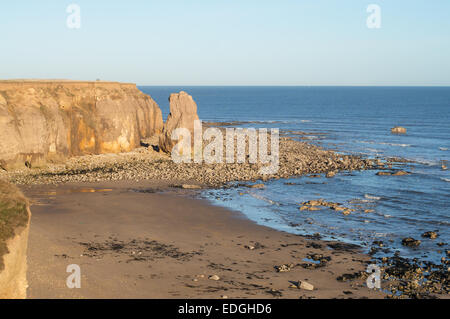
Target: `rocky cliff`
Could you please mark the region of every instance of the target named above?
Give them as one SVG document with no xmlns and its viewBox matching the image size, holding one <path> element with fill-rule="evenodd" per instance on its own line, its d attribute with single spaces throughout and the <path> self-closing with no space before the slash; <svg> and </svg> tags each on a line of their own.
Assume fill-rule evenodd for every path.
<svg viewBox="0 0 450 319">
<path fill-rule="evenodd" d="M 191 133 L 191 141 L 193 142 L 194 121 L 199 120 L 197 113 L 197 105 L 191 96 L 182 90 L 181 92 L 171 94 L 169 98 L 170 106 L 170 113 L 164 125 L 162 133 L 159 140 L 159 145 L 162 150 L 166 152 L 171 152 L 172 149 L 178 141 L 172 139 L 172 134 L 175 129 L 180 128 L 187 128 Z"/>
<path fill-rule="evenodd" d="M 27 249 L 30 215 L 29 206 L 27 201 L 21 192 L 15 187 L 4 182 L 0 181 L 0 299 L 22 299 L 26 297 L 27 283 L 26 275 L 27 269 Z"/>
<path fill-rule="evenodd" d="M 39 165 L 48 161 L 58 161 L 71 156 L 93 154 L 125 152 L 139 146 L 141 139 L 162 131 L 163 124 L 161 110 L 152 98 L 138 90 L 135 84 L 111 82 L 39 81 L 0 81 L 0 167 Z"/>
</svg>

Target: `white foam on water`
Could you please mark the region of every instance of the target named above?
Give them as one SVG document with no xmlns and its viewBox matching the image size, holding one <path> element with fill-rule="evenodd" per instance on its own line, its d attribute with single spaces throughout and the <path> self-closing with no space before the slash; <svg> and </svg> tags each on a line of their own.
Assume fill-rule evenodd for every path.
<svg viewBox="0 0 450 319">
<path fill-rule="evenodd" d="M 439 150 L 444 151 L 448 151 L 449 149 L 445 147 L 439 147 Z"/>
<path fill-rule="evenodd" d="M 381 197 L 369 195 L 370 194 L 365 194 L 364 196 L 366 199 L 379 200 L 381 199 Z"/>
<path fill-rule="evenodd" d="M 385 145 L 393 146 L 406 147 L 410 147 L 411 145 L 412 144 L 407 144 L 391 143 L 387 143 L 381 142 L 378 144 Z"/>
<path fill-rule="evenodd" d="M 429 160 L 421 158 L 406 158 L 406 160 L 418 163 L 419 164 L 425 165 L 428 166 L 434 166 L 441 165 L 439 161 L 433 160 Z"/>
<path fill-rule="evenodd" d="M 450 179 L 446 178 L 442 178 L 440 179 L 446 182 L 450 182 Z"/>
<path fill-rule="evenodd" d="M 387 145 L 391 146 L 406 147 L 410 147 L 411 145 L 412 144 L 395 143 L 384 142 L 366 141 L 357 141 L 355 142 L 364 144 L 381 145 Z"/>
<path fill-rule="evenodd" d="M 275 205 L 278 204 L 278 203 L 267 198 L 257 194 L 253 193 L 247 193 L 254 198 L 256 198 L 256 199 L 264 201 L 271 204 L 271 205 Z"/>
</svg>

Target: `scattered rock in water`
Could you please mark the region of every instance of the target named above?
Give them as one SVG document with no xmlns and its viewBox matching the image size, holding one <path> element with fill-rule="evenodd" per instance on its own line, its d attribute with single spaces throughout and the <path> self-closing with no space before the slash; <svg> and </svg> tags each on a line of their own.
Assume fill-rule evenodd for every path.
<svg viewBox="0 0 450 319">
<path fill-rule="evenodd" d="M 347 209 L 348 210 L 345 210 L 341 213 L 344 215 L 348 215 L 352 212 L 351 211 Z"/>
<path fill-rule="evenodd" d="M 348 215 L 355 210 L 340 205 L 342 204 L 332 202 L 328 202 L 322 199 L 318 199 L 320 200 L 312 200 L 301 203 L 300 209 L 301 211 L 305 210 L 312 211 L 322 210 L 322 207 L 326 207 L 339 212 L 342 212 L 343 215 Z"/>
<path fill-rule="evenodd" d="M 257 189 L 261 189 L 265 188 L 265 185 L 263 184 L 252 184 L 254 185 L 249 185 L 246 187 Z"/>
<path fill-rule="evenodd" d="M 332 171 L 331 171 L 327 173 L 326 176 L 327 178 L 331 178 L 335 176 L 336 174 L 336 172 Z"/>
<path fill-rule="evenodd" d="M 400 171 L 402 170 L 398 171 L 392 174 L 394 176 L 399 176 L 410 175 L 411 173 L 404 171 Z"/>
<path fill-rule="evenodd" d="M 426 238 L 435 239 L 439 236 L 438 235 L 437 232 L 433 231 L 429 231 L 424 233 L 423 232 L 422 237 Z"/>
<path fill-rule="evenodd" d="M 329 242 L 331 243 L 327 243 L 327 246 L 335 250 L 340 251 L 346 251 L 351 252 L 359 250 L 361 247 L 357 245 L 349 243 L 339 242 Z"/>
<path fill-rule="evenodd" d="M 402 245 L 410 247 L 416 247 L 420 245 L 421 243 L 421 241 L 419 240 L 414 239 L 414 238 L 409 237 L 407 238 L 402 239 Z"/>
<path fill-rule="evenodd" d="M 322 206 L 323 201 L 321 200 L 311 200 L 309 201 L 301 203 L 304 205 L 313 206 Z"/>
<path fill-rule="evenodd" d="M 383 171 L 379 172 L 377 172 L 376 175 L 379 176 L 391 176 L 392 174 L 391 172 Z"/>
<path fill-rule="evenodd" d="M 409 175 L 412 173 L 400 170 L 395 172 L 383 171 L 376 173 L 376 175 L 381 176 L 402 176 Z"/>
<path fill-rule="evenodd" d="M 213 275 L 211 276 L 207 279 L 216 281 L 220 280 L 220 277 L 218 275 Z"/>
<path fill-rule="evenodd" d="M 384 245 L 383 241 L 373 241 L 373 245 L 375 245 L 379 247 L 383 247 Z"/>
<path fill-rule="evenodd" d="M 406 128 L 398 126 L 397 126 L 393 128 L 391 128 L 391 133 L 396 134 L 406 134 L 407 130 Z"/>
<path fill-rule="evenodd" d="M 291 264 L 282 264 L 284 265 L 276 266 L 274 267 L 277 272 L 287 272 L 291 270 L 291 268 L 295 265 Z"/>
<path fill-rule="evenodd" d="M 443 261 L 441 265 L 428 262 L 420 262 L 414 259 L 412 261 L 398 256 L 383 259 L 384 266 L 381 268 L 384 272 L 383 279 L 388 281 L 387 289 L 392 292 L 386 297 L 398 299 L 411 298 L 417 299 L 432 298 L 436 298 L 435 294 L 448 295 L 450 291 L 448 268 Z"/>
</svg>

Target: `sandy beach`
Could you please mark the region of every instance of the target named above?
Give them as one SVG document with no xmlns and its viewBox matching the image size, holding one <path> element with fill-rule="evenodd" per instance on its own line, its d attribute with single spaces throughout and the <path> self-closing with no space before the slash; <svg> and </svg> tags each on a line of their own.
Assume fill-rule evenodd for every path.
<svg viewBox="0 0 450 319">
<path fill-rule="evenodd" d="M 294 235 L 257 225 L 239 213 L 212 206 L 204 201 L 193 198 L 193 191 L 169 188 L 167 184 L 155 181 L 135 182 L 113 182 L 66 184 L 62 186 L 23 186 L 22 190 L 30 198 L 32 214 L 28 253 L 28 298 L 316 298 L 383 298 L 383 294 L 367 288 L 365 281 L 361 278 L 349 281 L 337 280 L 339 276 L 365 271 L 370 258 L 353 247 Z M 69 264 L 78 264 L 81 269 L 81 289 L 69 289 L 66 285 L 67 274 L 66 269 Z M 313 291 L 297 288 L 298 280 L 314 285 Z M 278 272 L 275 266 L 288 265 L 288 271 Z M 209 279 L 215 275 L 219 280 Z M 315 263 L 312 259 L 323 260 Z"/>
</svg>

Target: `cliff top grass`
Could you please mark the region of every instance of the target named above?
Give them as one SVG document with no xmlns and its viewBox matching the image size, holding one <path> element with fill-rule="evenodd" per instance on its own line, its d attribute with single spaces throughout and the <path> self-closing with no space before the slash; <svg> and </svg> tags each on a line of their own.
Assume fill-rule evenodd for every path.
<svg viewBox="0 0 450 319">
<path fill-rule="evenodd" d="M 25 197 L 17 187 L 0 180 L 0 272 L 4 267 L 3 256 L 8 253 L 6 242 L 10 238 L 14 237 L 16 229 L 27 225 L 29 217 L 27 209 L 28 203 Z"/>
<path fill-rule="evenodd" d="M 95 87 L 103 87 L 107 88 L 111 87 L 132 88 L 136 88 L 136 84 L 127 82 L 101 81 L 81 81 L 75 80 L 53 79 L 13 79 L 11 80 L 0 80 L 0 89 L 3 90 L 23 88 L 56 87 L 54 86 L 73 87 L 79 88 L 86 87 L 90 88 Z"/>
</svg>

